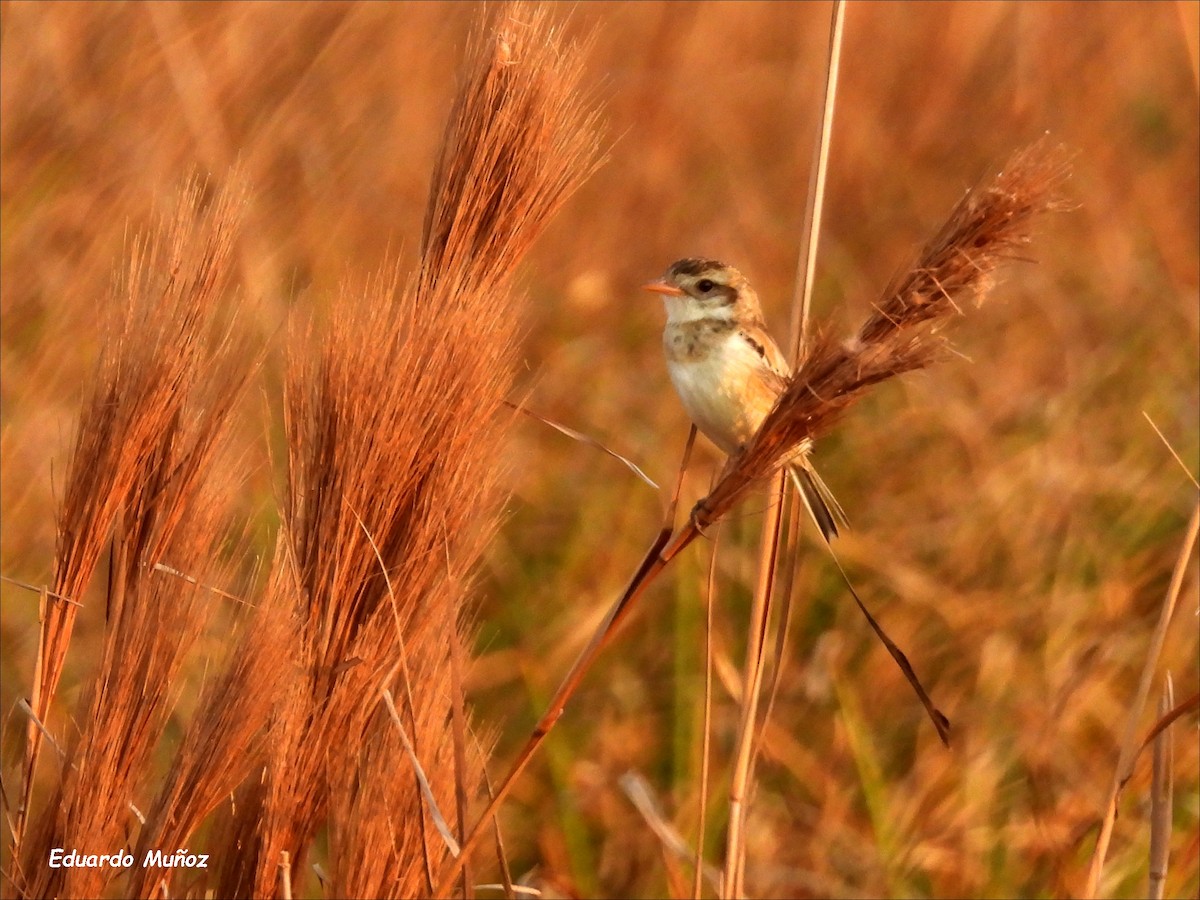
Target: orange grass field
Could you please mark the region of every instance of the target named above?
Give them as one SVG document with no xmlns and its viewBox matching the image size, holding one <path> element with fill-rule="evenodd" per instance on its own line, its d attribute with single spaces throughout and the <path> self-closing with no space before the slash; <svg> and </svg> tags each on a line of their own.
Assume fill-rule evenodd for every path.
<svg viewBox="0 0 1200 900">
<path fill-rule="evenodd" d="M 1168 672 L 1179 704 L 1200 691 L 1196 547 L 1187 541 L 1200 465 L 1200 133 L 1196 48 L 1200 3 L 848 3 L 812 315 L 822 330 L 850 335 L 963 194 L 1045 133 L 1071 155 L 1065 210 L 1037 217 L 1023 260 L 1004 264 L 986 302 L 950 324 L 951 357 L 875 389 L 817 443 L 814 459 L 851 520 L 836 549 L 858 591 L 953 723 L 949 750 L 852 601 L 810 527 L 794 570 L 792 622 L 745 821 L 746 893 L 764 897 L 1062 897 L 1083 895 L 1131 713 L 1137 743 L 1151 730 Z M 232 337 L 209 388 L 234 403 L 227 438 L 198 474 L 224 498 L 180 515 L 222 524 L 190 545 L 196 558 L 214 557 L 225 590 L 248 602 L 287 594 L 273 560 L 280 523 L 324 486 L 322 457 L 300 455 L 315 395 L 283 399 L 323 358 L 363 351 L 378 379 L 421 377 L 423 343 L 384 336 L 422 305 L 386 304 L 374 274 L 398 261 L 402 284 L 419 260 L 428 189 L 478 7 L 467 3 L 5 3 L 0 6 L 2 576 L 3 895 L 164 895 L 152 881 L 47 882 L 14 857 L 12 839 L 39 647 L 38 593 L 15 584 L 54 585 L 56 536 L 81 407 L 96 377 L 103 323 L 139 234 L 153 234 L 194 174 L 215 194 L 239 169 L 246 201 L 230 249 L 230 283 L 197 300 Z M 662 302 L 637 288 L 682 256 L 711 256 L 739 267 L 759 291 L 773 333 L 786 335 L 828 54 L 830 7 L 823 3 L 552 3 L 548 16 L 565 27 L 585 102 L 598 112 L 601 159 L 496 294 L 465 277 L 516 349 L 495 354 L 498 376 L 446 396 L 451 419 L 488 418 L 469 441 L 447 424 L 446 483 L 463 498 L 448 521 L 418 503 L 410 521 L 429 526 L 414 608 L 440 590 L 470 613 L 464 693 L 493 781 L 500 781 L 562 678 L 659 531 L 689 429 L 661 357 Z M 698 540 L 656 579 L 501 809 L 511 876 L 556 897 L 691 896 L 692 865 L 662 838 L 671 831 L 696 846 L 703 738 L 705 605 L 712 541 Z M 354 807 L 357 781 L 261 739 L 291 687 L 284 676 L 244 725 L 244 757 L 329 780 L 329 800 L 277 825 L 262 847 L 288 847 L 288 827 L 306 832 L 304 863 L 278 884 L 269 858 L 253 883 L 179 876 L 167 896 L 216 896 L 236 882 L 244 895 L 423 894 L 366 873 L 387 829 Z M 102 853 L 145 843 L 127 803 L 147 812 L 216 672 L 244 648 L 241 603 L 174 583 L 188 640 L 161 670 L 158 729 L 124 775 Z M 714 585 L 712 721 L 705 858 L 721 868 L 746 634 L 766 494 L 748 497 L 720 527 Z M 106 640 L 107 549 L 79 609 L 46 728 L 67 749 L 83 731 L 97 671 L 123 673 L 120 648 Z M 1174 770 L 1165 897 L 1195 897 L 1200 889 L 1200 744 L 1194 705 L 1166 733 Z M 1151 752 L 1146 750 L 1121 795 L 1097 896 L 1145 897 L 1150 876 Z M 212 792 L 216 809 L 179 845 L 231 855 L 232 782 Z M 657 492 L 599 449 L 504 409 L 501 396 L 589 436 L 643 468 Z M 722 458 L 701 439 L 683 485 L 681 512 L 704 494 Z M 438 358 L 445 379 L 481 352 L 466 321 Z M 32 807 L 53 805 L 61 761 L 43 748 Z M 456 831 L 448 737 L 430 774 Z M 418 656 L 455 632 L 453 606 L 409 643 Z M 412 768 L 396 743 L 371 770 L 411 788 Z M 472 884 L 500 881 L 490 834 L 473 855 Z M 1158 656 L 1153 637 L 1178 567 L 1183 583 Z M 363 497 L 405 462 L 398 456 L 359 471 Z M 286 652 L 260 664 L 255 680 L 302 670 Z M 174 629 L 175 601 L 164 596 L 142 628 Z M 45 835 L 71 835 L 75 813 L 50 810 Z M 464 778 L 471 822 L 485 795 L 478 776 Z M 324 735 L 357 750 L 353 717 Z M 1139 680 L 1150 658 L 1150 702 L 1138 709 Z M 511 67 L 528 66 L 518 21 Z M 438 410 L 415 405 L 401 432 Z M 331 550 L 314 530 L 308 560 Z M 475 516 L 474 486 L 494 504 Z M 301 487 L 283 487 L 290 457 Z M 445 712 L 421 727 L 450 730 Z"/>
</svg>

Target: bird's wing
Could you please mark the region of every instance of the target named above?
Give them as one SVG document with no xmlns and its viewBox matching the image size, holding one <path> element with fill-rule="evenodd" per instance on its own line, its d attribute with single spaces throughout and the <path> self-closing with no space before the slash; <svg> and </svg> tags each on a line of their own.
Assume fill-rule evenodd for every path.
<svg viewBox="0 0 1200 900">
<path fill-rule="evenodd" d="M 776 394 L 782 391 L 790 374 L 790 367 L 784 355 L 765 328 L 761 323 L 748 323 L 739 328 L 739 336 L 750 345 L 765 364 L 766 368 L 778 381 Z"/>
</svg>

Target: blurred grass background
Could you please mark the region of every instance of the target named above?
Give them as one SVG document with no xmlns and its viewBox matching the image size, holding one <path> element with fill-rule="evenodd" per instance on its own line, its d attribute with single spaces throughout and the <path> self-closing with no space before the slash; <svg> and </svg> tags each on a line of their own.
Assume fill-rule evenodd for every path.
<svg viewBox="0 0 1200 900">
<path fill-rule="evenodd" d="M 988 304 L 959 323 L 956 360 L 872 395 L 815 456 L 854 525 L 839 549 L 858 587 L 955 724 L 954 749 L 944 752 L 904 682 L 815 549 L 802 558 L 791 643 L 750 813 L 748 887 L 761 896 L 1053 896 L 1081 891 L 1125 719 L 1196 492 L 1142 414 L 1150 415 L 1193 474 L 1200 464 L 1200 212 L 1196 3 L 849 4 L 815 304 L 819 320 L 847 331 L 969 186 L 1043 131 L 1077 152 L 1070 192 L 1077 209 L 1042 222 L 1027 264 L 1010 265 Z M 269 452 L 279 453 L 281 335 L 290 311 L 321 308 L 342 279 L 415 254 L 425 193 L 473 6 L 459 3 L 41 4 L 0 5 L 0 312 L 1 572 L 38 585 L 50 577 L 56 493 L 83 386 L 93 369 L 100 312 L 130 241 L 194 169 L 220 182 L 240 163 L 253 189 L 240 249 L 241 321 L 269 351 L 238 435 L 245 519 L 261 553 L 276 522 Z M 530 298 L 522 396 L 531 408 L 594 436 L 670 485 L 688 428 L 661 361 L 659 303 L 635 289 L 682 255 L 710 255 L 739 266 L 757 287 L 777 335 L 786 327 L 826 51 L 829 7 L 821 3 L 587 3 L 561 11 L 571 32 L 595 36 L 586 56 L 608 125 L 608 159 L 539 245 L 523 279 Z M 710 547 L 694 549 L 655 588 L 633 625 L 589 680 L 505 812 L 515 872 L 538 863 L 547 884 L 583 896 L 655 896 L 666 890 L 659 842 L 616 783 L 630 768 L 648 778 L 670 821 L 693 840 L 698 792 L 704 581 Z M 498 731 L 497 774 L 658 528 L 662 500 L 611 459 L 527 419 L 502 454 L 512 473 L 509 521 L 480 574 L 478 656 L 471 679 L 477 723 Z M 753 500 L 722 534 L 718 564 L 717 675 L 739 665 L 760 518 Z M 1177 726 L 1175 826 L 1168 896 L 1200 892 L 1200 769 L 1194 716 Z M 20 733 L 9 710 L 27 690 L 36 644 L 36 595 L 4 583 L 1 626 L 6 755 Z M 1146 885 L 1148 766 L 1143 762 L 1123 797 L 1103 893 L 1139 897 Z M 1182 699 L 1199 688 L 1195 566 L 1161 660 Z M 718 823 L 737 707 L 717 677 L 712 788 Z M 69 706 L 101 624 L 101 610 L 85 610 L 62 692 Z M 684 509 L 702 493 L 719 456 L 704 444 L 686 483 Z"/>
</svg>

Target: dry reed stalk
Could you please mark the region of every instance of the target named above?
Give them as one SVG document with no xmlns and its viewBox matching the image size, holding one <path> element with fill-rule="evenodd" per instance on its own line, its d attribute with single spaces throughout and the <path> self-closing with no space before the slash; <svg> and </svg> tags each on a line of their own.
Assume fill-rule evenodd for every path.
<svg viewBox="0 0 1200 900">
<path fill-rule="evenodd" d="M 630 580 L 568 672 L 496 792 L 463 842 L 463 857 L 477 844 L 482 824 L 494 814 L 562 714 L 585 674 L 616 634 L 647 587 L 679 553 L 736 507 L 752 488 L 773 474 L 801 440 L 820 437 L 868 387 L 933 363 L 942 356 L 938 327 L 960 312 L 968 299 L 981 300 L 994 268 L 1029 242 L 1029 228 L 1038 215 L 1066 207 L 1058 194 L 1069 169 L 1064 156 L 1040 141 L 1014 155 L 994 181 L 967 192 L 909 272 L 888 287 L 876 310 L 852 339 L 839 344 L 827 338 L 819 339 L 743 452 L 730 457 L 715 487 L 696 506 L 688 520 L 677 532 L 664 529 L 654 539 Z M 461 862 L 454 859 L 439 872 L 437 895 L 444 895 Z"/>
<path fill-rule="evenodd" d="M 727 821 L 725 865 L 722 898 L 743 897 L 745 855 L 744 832 L 747 799 L 752 788 L 753 754 L 758 705 L 761 694 L 774 596 L 775 574 L 779 556 L 783 504 L 786 482 L 781 472 L 773 481 L 769 491 L 768 507 L 761 531 L 757 576 L 748 623 L 738 734 L 729 784 L 729 809 Z"/>
<path fill-rule="evenodd" d="M 711 750 L 713 644 L 713 615 L 715 603 L 716 585 L 717 552 L 719 545 L 719 528 L 714 534 L 705 590 L 705 635 L 701 762 L 699 775 L 700 799 L 697 817 L 697 831 L 692 890 L 692 900 L 701 900 L 708 798 L 708 784 Z M 717 879 L 718 894 L 723 892 L 723 881 L 718 874 Z"/>
<path fill-rule="evenodd" d="M 789 332 L 789 344 L 793 361 L 806 357 L 806 344 L 811 316 L 811 304 L 815 272 L 815 263 L 819 245 L 830 149 L 832 144 L 832 133 L 844 30 L 845 0 L 835 0 L 831 13 L 829 53 L 825 70 L 825 91 L 822 103 L 822 111 L 817 140 L 814 145 L 814 157 L 811 169 L 802 230 L 803 241 L 797 266 Z"/>
<path fill-rule="evenodd" d="M 100 669 L 77 718 L 82 727 L 68 755 L 70 767 L 55 784 L 29 841 L 21 842 L 42 736 L 40 729 L 27 740 L 24 793 L 13 848 L 22 858 L 23 893 L 88 896 L 100 892 L 109 870 L 47 868 L 48 852 L 54 845 L 104 853 L 117 846 L 128 821 L 132 791 L 168 713 L 170 683 L 204 616 L 204 589 L 157 570 L 159 563 L 204 572 L 219 541 L 220 502 L 201 482 L 247 373 L 229 336 L 215 336 L 215 314 L 231 273 L 231 254 L 242 193 L 238 186 L 225 189 L 205 208 L 202 185 L 194 180 L 183 190 L 174 217 L 146 240 L 135 241 L 130 268 L 108 327 L 92 392 L 84 404 L 60 515 L 54 593 L 82 597 L 106 543 L 111 539 L 107 626 Z M 61 674 L 77 606 L 54 601 L 43 620 L 38 671 L 35 675 L 35 720 L 44 722 Z"/>
<path fill-rule="evenodd" d="M 1153 900 L 1162 900 L 1165 890 L 1165 884 L 1169 861 L 1173 803 L 1173 749 L 1169 726 L 1153 738 L 1152 774 L 1150 796 L 1150 836 L 1147 896 Z M 1159 703 L 1158 714 L 1160 719 L 1169 713 L 1174 705 L 1173 684 L 1169 671 L 1164 680 L 1163 693 Z"/>
<path fill-rule="evenodd" d="M 796 533 L 800 508 L 794 497 L 785 505 L 787 478 L 782 472 L 777 475 L 762 527 L 757 581 L 750 615 L 742 697 L 742 712 L 729 789 L 730 802 L 725 861 L 724 896 L 738 897 L 744 893 L 746 797 L 751 789 L 757 751 L 758 713 L 772 612 L 775 602 L 777 564 L 781 561 L 789 572 L 796 566 L 797 545 L 785 546 L 782 541 L 786 507 L 792 536 Z M 835 0 L 832 9 L 825 89 L 804 218 L 802 247 L 797 268 L 796 285 L 792 303 L 791 340 L 793 368 L 799 368 L 806 353 L 816 261 L 820 239 L 827 172 L 837 92 L 845 9 L 844 0 Z M 783 655 L 782 639 L 786 632 L 790 613 L 790 575 L 776 623 L 778 634 L 773 670 L 775 679 L 779 677 Z M 776 682 L 767 692 L 773 699 Z"/>
<path fill-rule="evenodd" d="M 1182 589 L 1185 574 L 1193 558 L 1193 554 L 1200 532 L 1200 503 L 1198 503 L 1191 516 L 1154 631 L 1150 640 L 1137 691 L 1129 709 L 1115 771 L 1110 786 L 1085 887 L 1082 896 L 1090 899 L 1098 894 L 1108 849 L 1117 816 L 1117 809 L 1122 789 L 1132 774 L 1138 755 L 1147 742 L 1137 743 L 1137 723 L 1145 706 L 1165 637 Z"/>
<path fill-rule="evenodd" d="M 403 289 L 395 275 L 376 276 L 363 290 L 342 289 L 327 336 L 301 331 L 293 342 L 285 402 L 288 480 L 277 563 L 294 577 L 297 676 L 273 721 L 260 826 L 249 852 L 254 895 L 277 894 L 281 854 L 288 853 L 291 883 L 298 887 L 304 856 L 322 822 L 328 822 L 331 864 L 327 891 L 338 896 L 419 896 L 430 890 L 425 853 L 440 865 L 447 848 L 427 831 L 428 820 L 397 731 L 380 698 L 384 689 L 407 700 L 397 710 L 442 811 L 451 808 L 455 790 L 476 791 L 481 773 L 456 771 L 451 733 L 454 657 L 467 651 L 462 608 L 468 573 L 497 525 L 501 496 L 496 452 L 512 415 L 506 408 L 521 311 L 511 291 L 515 267 L 564 199 L 587 175 L 596 159 L 595 115 L 578 98 L 581 54 L 565 44 L 544 9 L 514 3 L 495 10 L 494 25 L 475 32 L 433 179 L 418 275 Z M 244 890 L 244 872 L 231 872 L 226 883 Z"/>
<path fill-rule="evenodd" d="M 807 354 L 807 343 L 811 318 L 811 298 L 822 215 L 829 153 L 832 142 L 832 131 L 844 30 L 845 0 L 835 0 L 831 14 L 829 53 L 826 69 L 826 86 L 819 134 L 816 142 L 802 230 L 807 237 L 798 260 L 789 336 L 793 360 L 803 360 Z M 767 690 L 767 705 L 758 728 L 752 755 L 757 754 L 761 735 L 771 714 L 782 673 L 786 639 L 791 616 L 792 590 L 798 565 L 802 505 L 795 502 L 793 495 L 785 494 L 785 505 L 782 511 L 785 542 L 780 552 L 779 585 L 777 589 L 780 599 L 771 682 Z"/>
</svg>

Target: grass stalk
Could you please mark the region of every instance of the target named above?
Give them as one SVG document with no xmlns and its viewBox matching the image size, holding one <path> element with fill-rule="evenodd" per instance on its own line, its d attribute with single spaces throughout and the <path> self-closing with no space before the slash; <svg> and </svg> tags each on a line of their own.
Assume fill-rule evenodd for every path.
<svg viewBox="0 0 1200 900">
<path fill-rule="evenodd" d="M 719 526 L 713 537 L 705 594 L 704 688 L 703 699 L 701 762 L 699 777 L 700 795 L 696 843 L 696 855 L 692 891 L 693 900 L 701 900 L 704 869 L 704 854 L 709 791 L 709 773 L 711 757 L 711 733 L 713 654 L 713 615 L 715 603 L 716 587 L 715 581 L 719 543 Z M 722 892 L 719 884 L 717 892 Z"/>
<path fill-rule="evenodd" d="M 799 519 L 797 502 L 785 507 L 784 499 L 788 480 L 785 473 L 778 474 L 764 518 L 758 563 L 758 575 L 750 614 L 742 699 L 742 715 L 730 782 L 730 815 L 727 833 L 725 891 L 728 897 L 741 897 L 744 893 L 746 799 L 751 788 L 759 731 L 758 712 L 775 590 L 777 566 L 781 558 L 790 571 L 796 564 L 796 556 L 785 551 L 799 549 L 794 541 L 790 548 L 782 546 L 785 508 L 791 525 L 787 532 L 795 536 Z M 791 339 L 793 369 L 804 364 L 811 311 L 812 294 L 819 243 L 835 108 L 844 21 L 844 0 L 835 0 L 833 5 L 822 108 L 808 192 L 792 310 Z M 779 615 L 776 624 L 779 635 L 773 669 L 772 698 L 778 682 L 788 624 L 786 615 Z M 790 613 L 790 577 L 781 610 Z"/>
<path fill-rule="evenodd" d="M 845 14 L 845 0 L 834 0 L 832 9 L 827 63 L 825 71 L 825 84 L 818 136 L 815 146 L 802 229 L 801 249 L 798 260 L 791 314 L 790 334 L 791 360 L 799 364 L 806 358 L 816 260 L 819 246 L 839 76 Z"/>
<path fill-rule="evenodd" d="M 730 778 L 729 803 L 724 882 L 725 898 L 743 897 L 745 852 L 744 837 L 746 806 L 752 786 L 754 736 L 756 731 L 758 705 L 761 692 L 776 570 L 782 514 L 783 493 L 786 488 L 786 474 L 779 473 L 771 490 L 761 534 L 758 574 L 749 617 L 738 735 Z"/>
<path fill-rule="evenodd" d="M 1182 588 L 1185 574 L 1192 559 L 1200 526 L 1200 502 L 1191 515 L 1176 562 L 1169 587 L 1160 608 L 1159 618 L 1149 643 L 1138 688 L 1128 712 L 1115 770 L 1109 789 L 1098 835 L 1082 896 L 1088 900 L 1097 896 L 1103 874 L 1104 865 L 1116 820 L 1118 803 L 1122 788 L 1130 776 L 1140 748 L 1137 738 L 1138 721 L 1144 708 L 1152 684 L 1154 671 Z"/>
<path fill-rule="evenodd" d="M 1165 885 L 1169 862 L 1173 804 L 1173 751 L 1171 729 L 1167 727 L 1153 739 L 1153 750 L 1150 807 L 1150 837 L 1147 896 L 1153 900 L 1162 900 L 1165 893 Z M 1169 671 L 1164 680 L 1163 693 L 1159 703 L 1158 714 L 1160 719 L 1171 711 L 1174 705 L 1173 683 Z"/>
</svg>

